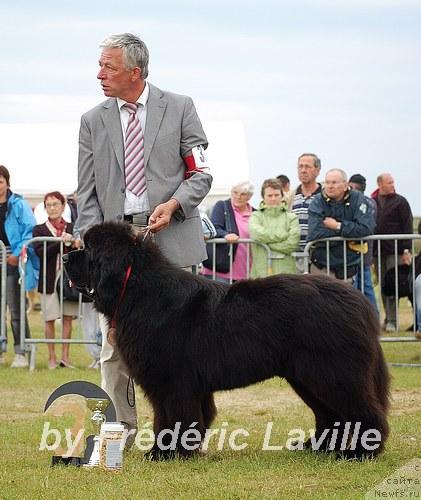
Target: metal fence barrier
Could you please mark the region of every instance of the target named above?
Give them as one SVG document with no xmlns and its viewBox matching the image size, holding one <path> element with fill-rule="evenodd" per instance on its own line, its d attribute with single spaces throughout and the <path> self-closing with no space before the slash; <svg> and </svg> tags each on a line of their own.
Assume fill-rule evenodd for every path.
<svg viewBox="0 0 421 500">
<path fill-rule="evenodd" d="M 25 286 L 26 258 L 26 253 L 24 252 L 20 259 L 21 273 L 21 285 L 20 334 L 21 348 L 30 352 L 29 363 L 29 369 L 32 370 L 35 368 L 36 358 L 36 353 L 37 345 L 42 344 L 98 344 L 98 340 L 92 340 L 81 338 L 64 339 L 62 338 L 53 339 L 41 338 L 25 338 L 26 300 Z M 35 237 L 28 241 L 26 246 L 32 245 L 39 242 L 43 243 L 43 276 L 39 277 L 43 285 L 43 291 L 42 295 L 46 296 L 46 280 L 47 258 L 47 242 L 60 242 L 59 264 L 60 282 L 59 305 L 60 303 L 60 334 L 63 334 L 63 283 L 64 275 L 62 267 L 62 258 L 64 251 L 64 244 L 62 239 L 57 237 Z M 78 313 L 77 317 L 79 325 L 78 331 L 81 332 L 80 322 L 82 315 L 82 298 L 80 294 L 79 299 Z"/>
<path fill-rule="evenodd" d="M 229 255 L 229 267 L 228 278 L 230 283 L 234 282 L 232 273 L 233 269 L 233 246 L 241 243 L 246 244 L 247 249 L 246 258 L 246 278 L 250 278 L 251 258 L 250 248 L 252 244 L 262 247 L 266 251 L 267 259 L 267 275 L 272 274 L 272 261 L 276 259 L 276 257 L 272 255 L 269 246 L 263 243 L 257 242 L 251 239 L 240 238 L 236 243 L 230 243 L 224 238 L 215 238 L 206 240 L 207 244 L 213 244 L 213 253 L 212 270 L 212 276 L 211 274 L 213 280 L 217 280 L 216 269 L 216 245 L 224 244 L 228 244 L 230 248 Z"/>
<path fill-rule="evenodd" d="M 415 281 L 415 240 L 421 239 L 421 235 L 417 234 L 408 235 L 372 235 L 360 239 L 336 237 L 322 239 L 307 243 L 303 252 L 294 252 L 293 256 L 297 259 L 303 259 L 305 272 L 309 272 L 311 260 L 311 250 L 315 243 L 325 243 L 327 254 L 327 272 L 330 272 L 329 250 L 331 242 L 342 242 L 343 252 L 344 279 L 347 279 L 346 271 L 347 263 L 347 241 L 354 241 L 362 242 L 369 241 L 377 242 L 377 270 L 381 270 L 381 241 L 394 240 L 395 282 L 396 312 L 397 328 L 399 332 L 399 320 L 398 267 L 399 263 L 398 240 L 411 240 L 412 265 L 411 269 L 413 290 Z M 25 338 L 26 297 L 24 283 L 26 264 L 26 260 L 24 256 L 20 261 L 22 277 L 21 282 L 21 348 L 30 351 L 30 369 L 34 369 L 35 363 L 36 348 L 38 344 L 46 344 L 50 343 L 59 344 L 98 344 L 97 340 L 91 340 L 80 338 L 65 339 Z M 6 338 L 6 317 L 5 313 L 6 307 L 6 276 L 7 272 L 6 257 L 6 250 L 2 242 L 0 242 L 1 266 L 1 306 L 2 316 L 0 335 L 0 341 Z M 237 243 L 242 243 L 247 245 L 246 264 L 246 278 L 250 276 L 251 260 L 251 244 L 257 245 L 265 249 L 267 257 L 267 275 L 272 274 L 272 262 L 280 257 L 273 255 L 268 245 L 249 239 L 239 239 Z M 60 263 L 64 248 L 61 238 L 49 237 L 39 237 L 29 240 L 28 245 L 38 242 L 43 242 L 44 246 L 44 276 L 39 276 L 45 285 L 47 255 L 46 248 L 47 242 L 60 242 Z M 215 246 L 222 244 L 235 245 L 229 243 L 223 238 L 214 238 L 205 242 L 214 245 L 214 257 L 212 274 L 208 275 L 213 279 L 217 279 L 215 263 Z M 382 337 L 381 342 L 420 342 L 413 336 L 399 336 L 397 337 Z M 61 283 L 60 287 L 61 331 L 63 327 L 63 283 L 63 273 L 61 273 Z M 382 276 L 378 271 L 378 286 L 377 299 L 380 306 L 382 302 L 381 296 Z M 230 255 L 229 282 L 233 282 L 233 253 L 231 249 Z M 362 279 L 361 288 L 364 292 L 363 268 L 364 264 L 364 257 L 361 253 L 360 260 L 361 277 Z M 416 331 L 416 311 L 414 306 L 413 315 L 413 330 Z M 80 332 L 81 306 L 80 299 L 78 319 Z M 398 363 L 391 363 L 395 365 L 420 366 L 421 364 L 415 364 L 411 365 Z"/>
<path fill-rule="evenodd" d="M 0 239 L 0 259 L 1 257 L 0 268 L 1 273 L 0 290 L 1 294 L 0 299 L 0 353 L 5 352 L 7 347 L 6 328 L 6 291 L 7 269 L 7 257 L 6 248 L 3 242 Z"/>
<path fill-rule="evenodd" d="M 394 241 L 394 289 L 396 324 L 396 331 L 400 332 L 399 309 L 399 280 L 398 267 L 400 263 L 400 259 L 398 251 L 398 241 L 405 240 L 411 240 L 411 252 L 412 256 L 411 267 L 411 279 L 413 295 L 412 329 L 414 334 L 417 329 L 416 312 L 416 305 L 414 292 L 416 275 L 415 274 L 415 240 L 421 240 L 421 234 L 403 234 L 381 235 L 377 234 L 361 238 L 350 238 L 334 237 L 315 240 L 306 244 L 304 251 L 298 255 L 304 259 L 306 272 L 309 272 L 311 261 L 311 253 L 313 248 L 316 243 L 326 243 L 327 265 L 327 273 L 330 274 L 330 246 L 331 242 L 342 242 L 343 248 L 343 267 L 344 279 L 347 279 L 346 269 L 347 267 L 347 242 L 351 241 L 364 242 L 373 241 L 375 246 L 377 243 L 377 255 L 374 262 L 377 272 L 378 285 L 377 298 L 380 313 L 382 301 L 382 267 L 381 263 L 382 259 L 381 241 Z M 381 342 L 420 342 L 413 336 L 400 336 L 394 337 L 381 337 Z M 360 262 L 359 267 L 362 280 L 361 285 L 361 291 L 364 292 L 364 255 L 360 253 Z M 412 366 L 421 367 L 421 364 L 391 363 L 391 365 L 398 366 Z"/>
</svg>

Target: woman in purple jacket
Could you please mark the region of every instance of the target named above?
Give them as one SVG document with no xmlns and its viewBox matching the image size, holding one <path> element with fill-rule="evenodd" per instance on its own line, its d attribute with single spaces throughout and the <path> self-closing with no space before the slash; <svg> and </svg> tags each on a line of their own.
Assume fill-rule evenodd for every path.
<svg viewBox="0 0 421 500">
<path fill-rule="evenodd" d="M 230 199 L 217 202 L 213 208 L 211 215 L 211 220 L 216 230 L 216 238 L 224 238 L 229 243 L 236 243 L 240 239 L 246 239 L 250 237 L 248 225 L 251 214 L 254 208 L 248 203 L 253 195 L 254 188 L 250 182 L 242 182 L 232 187 Z M 245 243 L 241 243 L 233 246 L 233 258 L 232 273 L 215 272 L 217 281 L 230 282 L 230 278 L 234 281 L 247 278 L 249 274 L 251 262 L 251 254 Z M 203 267 L 202 274 L 210 278 L 213 276 L 213 270 Z M 249 252 L 249 258 L 246 257 Z M 249 266 L 247 267 L 247 259 Z"/>
</svg>

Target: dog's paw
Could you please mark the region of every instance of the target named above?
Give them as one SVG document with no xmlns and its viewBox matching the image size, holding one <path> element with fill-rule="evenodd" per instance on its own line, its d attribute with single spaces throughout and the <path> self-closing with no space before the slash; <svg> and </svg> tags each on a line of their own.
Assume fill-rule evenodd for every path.
<svg viewBox="0 0 421 500">
<path fill-rule="evenodd" d="M 309 439 L 305 441 L 303 441 L 299 439 L 296 440 L 292 441 L 291 441 L 289 446 L 287 447 L 292 451 L 296 451 L 311 450 L 312 448 L 311 440 Z"/>
<path fill-rule="evenodd" d="M 171 450 L 162 450 L 157 447 L 154 447 L 144 455 L 144 459 L 150 461 L 157 461 L 172 460 L 178 457 L 178 456 L 175 451 Z"/>
<path fill-rule="evenodd" d="M 161 452 L 152 451 L 145 453 L 144 458 L 147 461 L 161 461 L 168 460 L 170 457 L 166 454 L 165 454 Z"/>
<path fill-rule="evenodd" d="M 364 452 L 360 452 L 355 450 L 346 449 L 341 451 L 337 453 L 336 458 L 336 460 L 357 461 L 371 460 L 375 458 L 376 455 L 373 453 Z"/>
</svg>

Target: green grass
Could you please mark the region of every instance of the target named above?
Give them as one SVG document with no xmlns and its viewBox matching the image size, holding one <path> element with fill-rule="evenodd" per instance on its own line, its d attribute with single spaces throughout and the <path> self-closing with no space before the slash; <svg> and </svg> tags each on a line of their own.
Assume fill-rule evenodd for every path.
<svg viewBox="0 0 421 500">
<path fill-rule="evenodd" d="M 0 499 L 117 499 L 140 498 L 163 499 L 197 499 L 289 498 L 338 499 L 363 498 L 367 491 L 410 460 L 421 456 L 421 368 L 392 368 L 392 404 L 390 416 L 391 433 L 385 453 L 375 460 L 358 463 L 335 461 L 332 457 L 313 454 L 309 452 L 275 451 L 261 451 L 267 421 L 273 421 L 271 445 L 285 443 L 288 438 L 288 431 L 298 427 L 307 430 L 314 427 L 312 414 L 285 382 L 275 379 L 240 390 L 218 393 L 216 397 L 219 415 L 213 427 L 220 427 L 225 421 L 228 432 L 243 426 L 250 434 L 245 440 L 249 446 L 241 451 L 232 451 L 226 443 L 222 450 L 217 450 L 217 440 L 211 439 L 209 449 L 205 456 L 183 462 L 151 463 L 143 460 L 143 452 L 135 448 L 126 454 L 123 471 L 116 473 L 61 466 L 50 468 L 51 452 L 38 450 L 45 419 L 43 409 L 45 402 L 52 391 L 63 383 L 73 380 L 86 380 L 100 384 L 99 372 L 87 369 L 90 359 L 83 346 L 71 346 L 71 358 L 77 369 L 47 370 L 46 346 L 41 346 L 37 356 L 37 369 L 31 373 L 26 370 L 12 370 L 8 366 L 13 354 L 7 354 L 7 365 L 0 367 L 1 386 L 0 439 L 1 446 Z M 384 344 L 384 349 L 388 360 L 415 362 L 421 360 L 421 342 L 406 344 Z M 137 402 L 140 426 L 151 421 L 151 410 L 139 392 Z M 41 334 L 39 318 L 36 312 L 31 320 L 36 337 Z"/>
</svg>

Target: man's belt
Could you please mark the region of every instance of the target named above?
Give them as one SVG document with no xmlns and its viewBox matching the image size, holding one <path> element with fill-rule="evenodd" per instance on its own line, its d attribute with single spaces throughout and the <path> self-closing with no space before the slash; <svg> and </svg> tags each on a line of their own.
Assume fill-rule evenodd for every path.
<svg viewBox="0 0 421 500">
<path fill-rule="evenodd" d="M 137 226 L 148 226 L 149 220 L 149 215 L 146 213 L 142 213 L 138 214 L 124 215 L 124 221 Z"/>
</svg>

